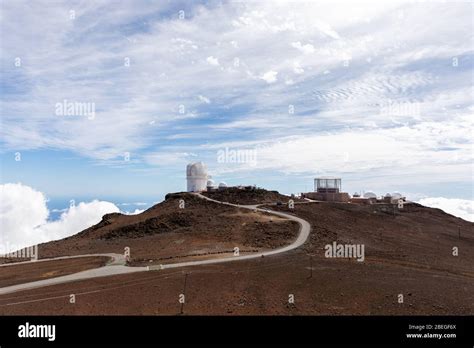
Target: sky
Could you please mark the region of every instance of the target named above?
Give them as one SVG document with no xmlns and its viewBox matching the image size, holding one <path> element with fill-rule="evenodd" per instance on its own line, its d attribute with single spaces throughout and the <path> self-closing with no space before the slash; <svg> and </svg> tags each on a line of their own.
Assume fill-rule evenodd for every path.
<svg viewBox="0 0 474 348">
<path fill-rule="evenodd" d="M 24 201 L 40 193 L 37 209 L 47 211 L 24 231 L 50 223 L 52 210 L 47 203 L 59 199 L 92 204 L 96 200 L 110 210 L 131 202 L 152 204 L 163 199 L 165 193 L 185 190 L 185 165 L 196 160 L 205 162 L 214 180 L 232 185 L 252 184 L 290 194 L 313 190 L 313 177 L 328 175 L 341 177 L 344 192 L 372 191 L 379 195 L 398 190 L 410 199 L 440 207 L 466 219 L 473 220 L 473 2 L 463 1 L 310 1 L 129 1 L 1 1 L 0 179 L 4 204 L 0 208 L 3 231 L 13 218 L 29 214 L 26 208 L 14 215 L 12 206 L 28 206 Z M 244 157 L 220 156 L 240 152 Z"/>
</svg>

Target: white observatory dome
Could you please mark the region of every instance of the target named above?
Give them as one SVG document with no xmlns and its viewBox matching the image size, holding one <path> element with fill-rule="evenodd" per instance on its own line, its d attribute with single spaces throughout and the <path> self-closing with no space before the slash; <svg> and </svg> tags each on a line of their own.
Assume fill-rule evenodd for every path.
<svg viewBox="0 0 474 348">
<path fill-rule="evenodd" d="M 202 162 L 194 162 L 196 163 L 191 163 L 187 165 L 187 176 L 206 176 L 206 180 L 207 178 L 207 169 L 206 165 Z"/>
<path fill-rule="evenodd" d="M 364 198 L 375 198 L 377 197 L 375 193 L 369 191 L 369 192 L 364 193 Z"/>
<path fill-rule="evenodd" d="M 215 186 L 215 182 L 211 179 L 210 178 L 207 182 L 207 187 L 213 187 Z"/>
<path fill-rule="evenodd" d="M 392 197 L 390 193 L 385 193 L 387 194 L 383 197 L 391 198 Z"/>
<path fill-rule="evenodd" d="M 400 193 L 396 192 L 395 192 L 393 193 L 392 194 L 392 199 L 397 199 L 397 200 L 403 197 L 402 196 Z"/>
<path fill-rule="evenodd" d="M 220 182 L 218 186 L 220 188 L 218 189 L 223 189 L 227 188 L 227 184 L 224 182 Z"/>
<path fill-rule="evenodd" d="M 393 203 L 397 203 L 401 200 L 403 200 L 403 198 L 402 194 L 398 193 L 399 192 L 396 192 L 392 193 L 392 195 L 391 202 Z"/>
<path fill-rule="evenodd" d="M 191 163 L 187 165 L 186 171 L 187 181 L 187 192 L 198 192 L 206 190 L 207 181 L 208 179 L 207 169 L 206 165 L 202 162 L 194 162 L 196 163 Z"/>
</svg>

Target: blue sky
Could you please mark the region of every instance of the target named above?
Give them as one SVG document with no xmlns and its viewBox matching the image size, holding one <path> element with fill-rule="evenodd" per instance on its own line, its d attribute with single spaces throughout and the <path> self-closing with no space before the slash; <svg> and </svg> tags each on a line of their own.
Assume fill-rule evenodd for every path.
<svg viewBox="0 0 474 348">
<path fill-rule="evenodd" d="M 216 2 L 140 1 L 4 1 L 1 5 L 1 149 L 1 183 L 23 183 L 53 198 L 113 199 L 117 202 L 141 198 L 153 203 L 168 192 L 185 190 L 185 163 L 201 160 L 207 164 L 214 179 L 232 184 L 253 184 L 287 193 L 312 190 L 312 178 L 319 175 L 341 175 L 346 191 L 402 192 L 411 198 L 438 197 L 472 200 L 473 44 L 472 3 L 381 1 L 349 2 Z M 94 104 L 95 118 L 80 115 L 65 116 L 55 114 L 56 104 L 64 101 Z M 224 149 L 255 151 L 257 163 L 218 163 L 217 152 Z M 21 161 L 15 161 L 15 153 L 21 153 Z"/>
</svg>

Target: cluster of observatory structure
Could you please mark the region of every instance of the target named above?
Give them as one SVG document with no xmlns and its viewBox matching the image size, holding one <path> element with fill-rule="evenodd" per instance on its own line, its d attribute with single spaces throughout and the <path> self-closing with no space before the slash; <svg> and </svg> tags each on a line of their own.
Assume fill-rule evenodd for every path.
<svg viewBox="0 0 474 348">
<path fill-rule="evenodd" d="M 223 189 L 227 188 L 227 184 L 224 182 L 220 182 L 217 186 L 213 181 L 208 173 L 207 166 L 202 162 L 195 162 L 187 165 L 186 171 L 187 185 L 187 192 L 197 192 L 210 191 L 219 189 Z"/>
<path fill-rule="evenodd" d="M 364 194 L 354 193 L 352 196 L 348 193 L 342 191 L 342 182 L 341 178 L 333 177 L 319 177 L 314 179 L 314 191 L 310 192 L 302 193 L 300 197 L 318 201 L 356 203 L 362 204 L 389 203 L 395 204 L 400 202 L 400 200 L 405 201 L 405 197 L 396 192 L 391 194 L 389 193 L 383 196 L 379 197 L 373 192 L 365 192 Z M 224 181 L 216 185 L 209 174 L 206 165 L 202 162 L 195 162 L 187 165 L 186 171 L 187 183 L 187 192 L 201 192 L 206 191 L 225 190 L 228 186 Z M 256 188 L 254 186 L 238 186 L 239 188 L 248 189 Z"/>
<path fill-rule="evenodd" d="M 400 200 L 404 201 L 407 199 L 399 193 L 395 192 L 391 194 L 389 193 L 383 196 L 379 197 L 373 192 L 366 192 L 362 195 L 356 192 L 352 196 L 346 192 L 342 192 L 342 179 L 334 177 L 319 177 L 314 179 L 314 191 L 300 194 L 302 198 L 306 198 L 318 201 L 341 202 L 347 202 L 363 204 L 386 203 L 396 204 L 400 202 Z"/>
</svg>

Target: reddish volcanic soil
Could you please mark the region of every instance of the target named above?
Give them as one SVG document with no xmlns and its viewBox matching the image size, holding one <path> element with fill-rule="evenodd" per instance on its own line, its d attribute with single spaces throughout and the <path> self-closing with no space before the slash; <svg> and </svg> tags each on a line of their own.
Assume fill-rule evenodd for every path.
<svg viewBox="0 0 474 348">
<path fill-rule="evenodd" d="M 83 257 L 71 259 L 46 261 L 29 263 L 22 265 L 12 265 L 0 268 L 0 287 L 3 287 L 56 277 L 62 276 L 83 271 L 88 269 L 92 269 L 104 266 L 109 261 L 110 257 Z"/>
<path fill-rule="evenodd" d="M 101 222 L 71 237 L 58 241 L 39 245 L 39 258 L 45 258 L 69 255 L 104 253 L 123 253 L 126 246 L 131 249 L 132 265 L 180 262 L 192 258 L 221 256 L 226 253 L 232 254 L 234 247 L 239 247 L 241 254 L 277 248 L 291 243 L 297 236 L 299 227 L 297 223 L 267 214 L 211 202 L 186 193 L 168 195 L 165 201 L 137 215 L 108 214 L 104 216 Z M 179 208 L 181 198 L 184 202 L 184 209 Z"/>
<path fill-rule="evenodd" d="M 291 252 L 287 255 L 255 260 L 176 270 L 167 270 L 103 278 L 60 285 L 8 295 L 0 296 L 0 315 L 17 314 L 30 314 L 125 315 L 147 314 L 152 315 L 173 315 L 180 314 L 179 294 L 183 293 L 185 273 L 189 274 L 186 283 L 184 314 L 195 315 L 211 314 L 226 315 L 287 315 L 291 314 L 316 315 L 397 314 L 474 314 L 474 281 L 469 278 L 416 269 L 404 268 L 395 265 L 365 264 L 343 260 L 328 259 L 313 261 L 313 273 L 311 278 L 309 258 L 300 252 Z M 72 293 L 76 294 L 76 304 L 70 304 L 68 296 Z M 404 304 L 399 304 L 396 298 L 400 293 L 404 294 Z M 295 295 L 295 304 L 288 304 L 289 294 Z M 41 300 L 54 296 L 53 300 Z M 10 302 L 16 305 L 4 306 Z"/>
<path fill-rule="evenodd" d="M 310 240 L 302 248 L 308 253 L 314 253 L 316 257 L 324 257 L 324 246 L 335 241 L 341 244 L 365 244 L 365 263 L 391 264 L 403 267 L 425 269 L 443 273 L 449 273 L 474 277 L 474 224 L 445 213 L 438 209 L 428 208 L 415 203 L 405 204 L 403 209 L 398 210 L 391 205 L 380 204 L 372 205 L 365 205 L 330 203 L 295 204 L 294 214 L 309 221 L 313 230 Z M 272 209 L 287 212 L 292 212 L 285 206 L 273 206 Z M 453 247 L 458 247 L 459 256 L 453 256 Z"/>
<path fill-rule="evenodd" d="M 221 264 L 172 269 L 109 277 L 58 285 L 0 296 L 0 315 L 15 314 L 92 314 L 173 315 L 180 314 L 181 306 L 177 298 L 185 291 L 184 314 L 259 315 L 355 315 L 360 314 L 395 315 L 474 315 L 474 224 L 454 217 L 437 209 L 428 208 L 415 204 L 407 204 L 399 211 L 391 206 L 318 203 L 303 203 L 290 210 L 285 206 L 269 206 L 269 208 L 292 213 L 309 221 L 312 226 L 311 236 L 305 245 L 288 253 L 252 260 L 232 262 Z M 231 207 L 216 207 L 201 201 L 190 202 L 190 208 L 194 205 L 193 226 L 199 226 L 204 239 L 211 238 L 205 226 L 215 223 L 214 216 L 219 215 L 219 223 L 225 226 L 218 238 L 243 238 L 242 215 L 256 220 L 253 212 L 244 212 Z M 97 244 L 102 247 L 107 244 L 99 238 L 112 231 L 102 226 L 100 230 L 88 229 L 71 240 L 47 244 L 45 251 L 62 253 L 80 250 L 92 253 Z M 365 259 L 362 263 L 352 259 L 325 258 L 324 246 L 335 241 L 339 243 L 365 244 Z M 169 242 L 183 238 L 189 233 L 198 244 L 200 237 L 190 226 L 189 230 L 169 231 Z M 265 233 L 272 234 L 275 229 L 277 235 L 271 245 L 281 244 L 283 232 L 276 227 L 283 223 L 274 221 Z M 172 206 L 178 203 L 174 200 L 163 204 L 159 214 L 147 212 L 152 216 L 173 212 Z M 259 233 L 255 229 L 246 243 L 248 248 L 257 247 Z M 118 219 L 105 226 L 129 226 Z M 69 304 L 70 293 L 76 294 L 76 304 Z M 147 241 L 146 237 L 128 238 L 127 243 L 133 240 Z M 452 256 L 453 247 L 459 248 L 459 256 Z M 295 304 L 288 303 L 289 294 L 294 295 Z M 126 237 L 120 236 L 116 244 L 122 246 L 121 239 Z M 399 294 L 403 295 L 403 303 L 398 303 Z M 167 252 L 172 253 L 174 248 L 168 247 Z M 186 287 L 184 291 L 184 280 L 187 273 Z M 269 218 L 259 215 L 260 220 Z M 175 250 L 183 252 L 178 246 Z"/>
<path fill-rule="evenodd" d="M 305 201 L 298 198 L 292 198 L 288 196 L 281 194 L 276 191 L 269 191 L 259 188 L 252 190 L 242 190 L 238 188 L 230 187 L 225 189 L 211 192 L 203 192 L 203 196 L 204 195 L 215 200 L 223 202 L 227 202 L 235 204 L 246 205 L 251 205 L 269 203 L 274 203 L 278 202 L 287 203 L 291 199 L 296 202 L 299 201 Z"/>
</svg>

